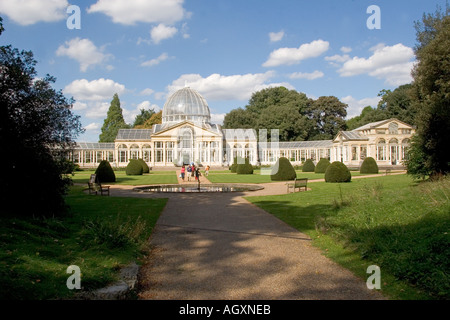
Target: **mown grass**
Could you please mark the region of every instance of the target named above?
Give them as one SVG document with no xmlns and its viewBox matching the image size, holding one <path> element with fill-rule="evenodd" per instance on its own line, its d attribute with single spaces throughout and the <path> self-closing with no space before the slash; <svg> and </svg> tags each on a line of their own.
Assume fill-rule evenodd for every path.
<svg viewBox="0 0 450 320">
<path fill-rule="evenodd" d="M 254 183 L 258 184 L 265 183 L 271 183 L 273 182 L 270 177 L 270 175 L 263 175 L 260 170 L 254 170 L 254 174 L 248 175 L 239 175 L 235 173 L 231 173 L 230 171 L 211 171 L 207 179 L 213 183 Z M 303 172 L 299 170 L 296 170 L 297 178 L 307 178 L 310 180 L 324 179 L 324 174 Z M 352 176 L 360 176 L 361 174 L 359 172 L 351 171 Z"/>
<path fill-rule="evenodd" d="M 309 235 L 313 240 L 313 244 L 321 248 L 325 254 L 364 279 L 369 276 L 366 272 L 368 265 L 377 265 L 381 268 L 382 292 L 389 297 L 395 299 L 450 299 L 450 281 L 449 277 L 450 263 L 450 242 L 449 238 L 450 218 L 450 179 L 439 182 L 413 182 L 411 178 L 404 175 L 353 180 L 350 184 L 329 184 L 322 182 L 310 183 L 311 191 L 277 196 L 249 197 L 247 199 L 301 231 Z"/>
<path fill-rule="evenodd" d="M 106 183 L 109 185 L 133 185 L 131 186 L 140 185 L 165 184 L 178 184 L 177 176 L 175 171 L 153 171 L 149 173 L 138 176 L 131 176 L 126 175 L 125 171 L 115 171 L 116 179 L 116 183 Z M 71 177 L 74 183 L 87 184 L 89 180 L 91 174 L 95 173 L 95 170 L 87 170 L 85 171 L 78 171 L 73 174 L 75 175 Z"/>
<path fill-rule="evenodd" d="M 2 217 L 0 223 L 0 282 L 2 286 L 0 293 L 0 299 L 49 299 L 70 298 L 76 290 L 69 290 L 66 285 L 67 278 L 71 275 L 66 273 L 67 267 L 74 264 L 80 267 L 82 289 L 87 291 L 102 287 L 115 280 L 120 267 L 137 260 L 148 251 L 147 241 L 158 218 L 168 199 L 145 199 L 91 196 L 82 192 L 83 187 L 73 187 L 65 200 L 71 209 L 68 214 L 59 218 L 10 218 Z"/>
</svg>

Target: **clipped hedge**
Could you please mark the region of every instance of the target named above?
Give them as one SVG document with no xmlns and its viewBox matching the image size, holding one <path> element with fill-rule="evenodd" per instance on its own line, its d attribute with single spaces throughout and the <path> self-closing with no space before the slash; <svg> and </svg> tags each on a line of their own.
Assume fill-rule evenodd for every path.
<svg viewBox="0 0 450 320">
<path fill-rule="evenodd" d="M 351 174 L 349 170 L 346 165 L 341 162 L 337 161 L 335 161 L 329 165 L 325 173 L 325 181 L 328 182 L 334 183 L 349 182 L 351 181 Z"/>
<path fill-rule="evenodd" d="M 140 161 L 135 159 L 131 159 L 126 168 L 126 175 L 142 175 L 143 173 L 143 169 L 142 165 Z"/>
<path fill-rule="evenodd" d="M 138 160 L 141 164 L 143 168 L 143 173 L 149 173 L 150 171 L 150 169 L 146 162 L 141 158 L 138 159 Z"/>
<path fill-rule="evenodd" d="M 331 164 L 329 160 L 325 158 L 321 158 L 320 160 L 315 167 L 314 172 L 317 173 L 325 173 L 327 168 Z"/>
<path fill-rule="evenodd" d="M 274 169 L 273 170 L 278 167 L 278 171 L 273 173 L 271 176 L 271 180 L 274 181 L 281 181 L 294 180 L 296 177 L 296 173 L 294 168 L 288 159 L 284 157 L 280 157 L 275 165 Z"/>
<path fill-rule="evenodd" d="M 244 159 L 240 157 L 234 157 L 233 163 L 230 167 L 231 173 L 237 173 L 238 162 L 238 158 L 240 159 L 239 162 L 243 162 L 248 163 L 248 159 L 247 158 L 244 162 Z"/>
<path fill-rule="evenodd" d="M 253 166 L 249 163 L 249 159 L 247 157 L 245 160 L 245 164 L 238 164 L 237 166 L 236 173 L 239 174 L 253 174 Z"/>
<path fill-rule="evenodd" d="M 302 172 L 314 172 L 315 170 L 315 166 L 312 160 L 313 159 L 307 159 L 304 163 L 303 165 Z"/>
<path fill-rule="evenodd" d="M 367 157 L 363 162 L 360 168 L 360 173 L 365 174 L 377 174 L 379 173 L 379 169 L 375 159 L 371 157 Z"/>
<path fill-rule="evenodd" d="M 116 181 L 116 177 L 114 172 L 110 164 L 107 160 L 102 160 L 104 161 L 101 161 L 95 172 L 97 178 L 100 183 L 114 182 Z"/>
</svg>

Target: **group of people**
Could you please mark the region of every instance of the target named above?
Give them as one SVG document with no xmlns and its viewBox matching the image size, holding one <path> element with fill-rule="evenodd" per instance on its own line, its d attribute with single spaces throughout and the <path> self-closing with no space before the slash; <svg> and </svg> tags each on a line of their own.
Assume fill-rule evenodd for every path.
<svg viewBox="0 0 450 320">
<path fill-rule="evenodd" d="M 196 167 L 193 163 L 187 166 L 183 165 L 181 169 L 181 173 L 180 177 L 181 177 L 184 182 L 186 176 L 188 181 L 190 181 L 191 178 L 195 178 L 195 180 L 198 180 L 201 175 L 201 173 L 199 167 Z M 210 167 L 209 168 L 209 164 L 205 169 L 205 175 L 208 176 Z"/>
</svg>

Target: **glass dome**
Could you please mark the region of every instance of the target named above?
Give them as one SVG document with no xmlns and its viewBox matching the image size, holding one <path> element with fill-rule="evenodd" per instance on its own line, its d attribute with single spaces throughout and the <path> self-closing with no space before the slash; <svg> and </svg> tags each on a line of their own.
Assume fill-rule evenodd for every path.
<svg viewBox="0 0 450 320">
<path fill-rule="evenodd" d="M 180 122 L 185 120 L 189 120 L 194 122 L 209 123 L 211 118 L 210 115 L 210 110 L 206 101 L 198 92 L 188 87 L 186 87 L 177 91 L 168 98 L 163 108 L 162 119 L 163 124 L 168 123 Z"/>
</svg>

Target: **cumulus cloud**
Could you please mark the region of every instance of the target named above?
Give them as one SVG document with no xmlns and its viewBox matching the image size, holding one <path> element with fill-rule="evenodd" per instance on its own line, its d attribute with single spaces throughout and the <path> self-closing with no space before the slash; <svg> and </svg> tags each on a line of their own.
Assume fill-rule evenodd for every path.
<svg viewBox="0 0 450 320">
<path fill-rule="evenodd" d="M 154 92 L 154 90 L 150 88 L 147 88 L 143 90 L 140 93 L 140 95 L 149 96 L 153 94 Z"/>
<path fill-rule="evenodd" d="M 174 27 L 167 26 L 161 23 L 151 29 L 150 33 L 152 41 L 156 44 L 158 44 L 163 40 L 171 38 L 178 32 L 178 29 Z"/>
<path fill-rule="evenodd" d="M 364 58 L 354 57 L 346 61 L 338 71 L 342 77 L 349 77 L 363 74 L 367 74 L 378 79 L 384 79 L 387 84 L 395 86 L 412 82 L 411 71 L 414 65 L 414 61 L 410 61 L 415 58 L 413 49 L 400 43 L 393 46 L 386 46 L 382 44 L 372 48 L 373 54 L 368 58 Z"/>
<path fill-rule="evenodd" d="M 147 66 L 149 67 L 157 65 L 164 61 L 168 59 L 169 57 L 167 53 L 164 53 L 159 56 L 159 57 L 146 61 L 141 64 L 141 66 Z"/>
<path fill-rule="evenodd" d="M 268 59 L 263 65 L 265 67 L 274 67 L 282 65 L 291 65 L 299 63 L 303 60 L 311 58 L 317 57 L 329 50 L 329 42 L 320 39 L 311 42 L 311 43 L 302 44 L 299 48 L 282 48 L 272 51 Z"/>
<path fill-rule="evenodd" d="M 25 26 L 34 24 L 38 22 L 53 22 L 63 20 L 66 16 L 66 10 L 69 5 L 67 0 L 5 0 L 0 2 L 0 13 L 7 15 L 10 19 L 19 24 Z"/>
<path fill-rule="evenodd" d="M 107 60 L 111 56 L 103 53 L 100 49 L 96 47 L 94 43 L 88 39 L 81 39 L 77 37 L 69 41 L 67 41 L 57 49 L 56 54 L 58 56 L 66 56 L 79 62 L 80 66 L 80 71 L 86 72 L 89 67 L 93 65 L 100 64 Z M 112 65 L 107 67 L 111 70 Z"/>
<path fill-rule="evenodd" d="M 204 96 L 208 100 L 248 100 L 254 92 L 270 87 L 283 86 L 289 89 L 294 89 L 293 86 L 288 83 L 270 83 L 270 79 L 274 76 L 274 72 L 268 71 L 269 72 L 254 74 L 234 75 L 228 76 L 217 74 L 213 74 L 205 78 L 198 74 L 186 74 L 175 80 L 168 87 L 169 94 L 170 94 L 186 86 L 188 86 L 196 90 Z"/>
<path fill-rule="evenodd" d="M 349 53 L 353 50 L 352 49 L 351 47 L 346 47 L 344 46 L 340 48 L 341 52 L 345 53 Z"/>
<path fill-rule="evenodd" d="M 113 22 L 128 25 L 133 25 L 139 22 L 148 23 L 157 23 L 172 24 L 181 20 L 189 16 L 189 14 L 183 7 L 184 0 L 148 0 L 144 1 L 140 0 L 129 0 L 125 1 L 121 0 L 99 0 L 88 8 L 88 13 L 102 13 L 112 18 Z"/>
<path fill-rule="evenodd" d="M 317 70 L 311 73 L 308 73 L 296 72 L 289 75 L 289 78 L 294 79 L 302 79 L 313 80 L 324 77 L 324 73 L 320 71 Z"/>
<path fill-rule="evenodd" d="M 126 91 L 125 86 L 114 81 L 109 79 L 100 78 L 96 80 L 91 81 L 85 80 L 87 79 L 76 80 L 71 83 L 64 88 L 64 93 L 69 94 L 73 96 L 75 100 L 81 100 L 94 101 L 112 99 L 113 95 L 116 93 L 120 95 Z"/>
<path fill-rule="evenodd" d="M 364 98 L 359 100 L 351 96 L 347 96 L 340 99 L 342 102 L 347 104 L 348 105 L 347 112 L 347 119 L 349 119 L 356 116 L 359 116 L 364 108 L 368 106 L 375 108 L 378 104 L 381 99 L 381 97 L 374 97 Z"/>
<path fill-rule="evenodd" d="M 284 31 L 279 31 L 281 32 L 270 32 L 269 34 L 270 42 L 277 42 L 282 40 L 284 36 Z"/>
<path fill-rule="evenodd" d="M 211 113 L 211 123 L 216 124 L 223 125 L 224 118 L 226 114 L 226 113 L 217 114 Z"/>
<path fill-rule="evenodd" d="M 96 122 L 92 123 L 91 123 L 85 126 L 84 129 L 89 132 L 89 131 L 93 131 L 94 133 L 99 132 L 101 127 L 99 123 L 94 123 Z"/>
</svg>

